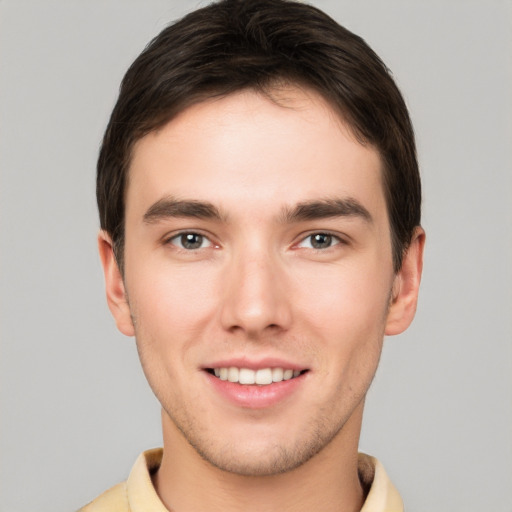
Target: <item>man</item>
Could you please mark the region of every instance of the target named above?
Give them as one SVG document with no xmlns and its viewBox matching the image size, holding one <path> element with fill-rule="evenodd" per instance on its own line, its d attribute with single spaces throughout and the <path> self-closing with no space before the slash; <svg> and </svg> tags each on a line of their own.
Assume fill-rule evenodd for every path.
<svg viewBox="0 0 512 512">
<path fill-rule="evenodd" d="M 97 192 L 101 223 L 99 249 L 105 275 L 108 304 L 121 332 L 136 339 L 144 372 L 162 407 L 164 449 L 142 453 L 126 482 L 113 487 L 82 510 L 87 511 L 310 510 L 375 512 L 404 510 L 400 497 L 377 459 L 357 453 L 364 399 L 378 365 L 384 335 L 398 334 L 407 328 L 414 316 L 421 273 L 424 233 L 420 226 L 420 185 L 412 128 L 404 101 L 382 62 L 363 41 L 311 6 L 279 0 L 225 0 L 191 13 L 156 37 L 128 70 L 105 135 L 98 163 Z"/>
</svg>

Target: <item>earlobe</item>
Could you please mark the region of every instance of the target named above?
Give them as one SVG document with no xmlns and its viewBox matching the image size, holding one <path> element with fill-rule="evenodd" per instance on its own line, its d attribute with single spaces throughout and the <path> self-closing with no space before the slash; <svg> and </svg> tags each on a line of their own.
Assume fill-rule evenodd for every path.
<svg viewBox="0 0 512 512">
<path fill-rule="evenodd" d="M 124 334 L 128 336 L 134 336 L 134 329 L 124 283 L 123 278 L 120 271 L 114 254 L 112 241 L 109 235 L 105 231 L 101 230 L 98 235 L 98 246 L 100 258 L 104 273 L 105 281 L 107 302 L 110 310 L 116 322 L 118 329 Z"/>
<path fill-rule="evenodd" d="M 385 333 L 387 335 L 394 335 L 399 334 L 407 329 L 411 323 L 415 315 L 421 278 L 423 263 L 423 254 L 425 239 L 425 233 L 423 229 L 418 226 L 415 231 L 408 249 L 404 256 L 401 269 L 396 275 L 394 280 L 391 299 L 387 319 Z"/>
</svg>

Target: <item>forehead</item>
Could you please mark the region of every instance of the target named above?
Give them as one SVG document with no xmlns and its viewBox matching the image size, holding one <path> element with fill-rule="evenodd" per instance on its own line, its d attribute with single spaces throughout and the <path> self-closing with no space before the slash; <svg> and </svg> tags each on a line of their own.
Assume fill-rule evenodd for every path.
<svg viewBox="0 0 512 512">
<path fill-rule="evenodd" d="M 381 160 L 378 152 L 371 145 L 362 145 L 332 107 L 319 95 L 311 91 L 294 87 L 282 87 L 267 95 L 250 90 L 243 91 L 218 99 L 211 99 L 191 106 L 161 128 L 145 136 L 136 143 L 133 150 L 127 194 L 127 219 L 135 209 L 140 212 L 162 197 L 168 196 L 212 202 L 226 208 L 254 207 L 260 210 L 276 210 L 285 205 L 320 198 L 361 195 L 369 205 L 379 209 L 383 204 Z"/>
</svg>

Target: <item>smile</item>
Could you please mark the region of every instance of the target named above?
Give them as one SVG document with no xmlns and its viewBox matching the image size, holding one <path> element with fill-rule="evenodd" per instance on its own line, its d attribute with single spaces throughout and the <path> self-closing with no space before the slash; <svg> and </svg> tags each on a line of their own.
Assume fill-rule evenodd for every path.
<svg viewBox="0 0 512 512">
<path fill-rule="evenodd" d="M 278 367 L 272 368 L 265 368 L 254 370 L 249 368 L 227 367 L 221 367 L 207 370 L 221 380 L 244 385 L 258 385 L 263 386 L 288 380 L 298 377 L 302 373 L 306 371 L 296 370 Z"/>
</svg>

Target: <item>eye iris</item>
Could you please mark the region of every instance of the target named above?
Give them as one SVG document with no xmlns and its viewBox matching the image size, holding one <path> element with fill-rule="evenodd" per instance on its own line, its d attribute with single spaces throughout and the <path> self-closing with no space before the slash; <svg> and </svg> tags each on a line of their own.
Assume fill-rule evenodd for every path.
<svg viewBox="0 0 512 512">
<path fill-rule="evenodd" d="M 319 234 L 312 235 L 311 239 L 311 243 L 314 248 L 320 249 L 330 247 L 330 246 L 332 242 L 332 236 L 327 234 L 317 233 Z"/>
<path fill-rule="evenodd" d="M 181 234 L 181 243 L 184 248 L 189 249 L 195 249 L 200 248 L 203 242 L 203 236 L 198 234 L 192 233 Z"/>
</svg>

